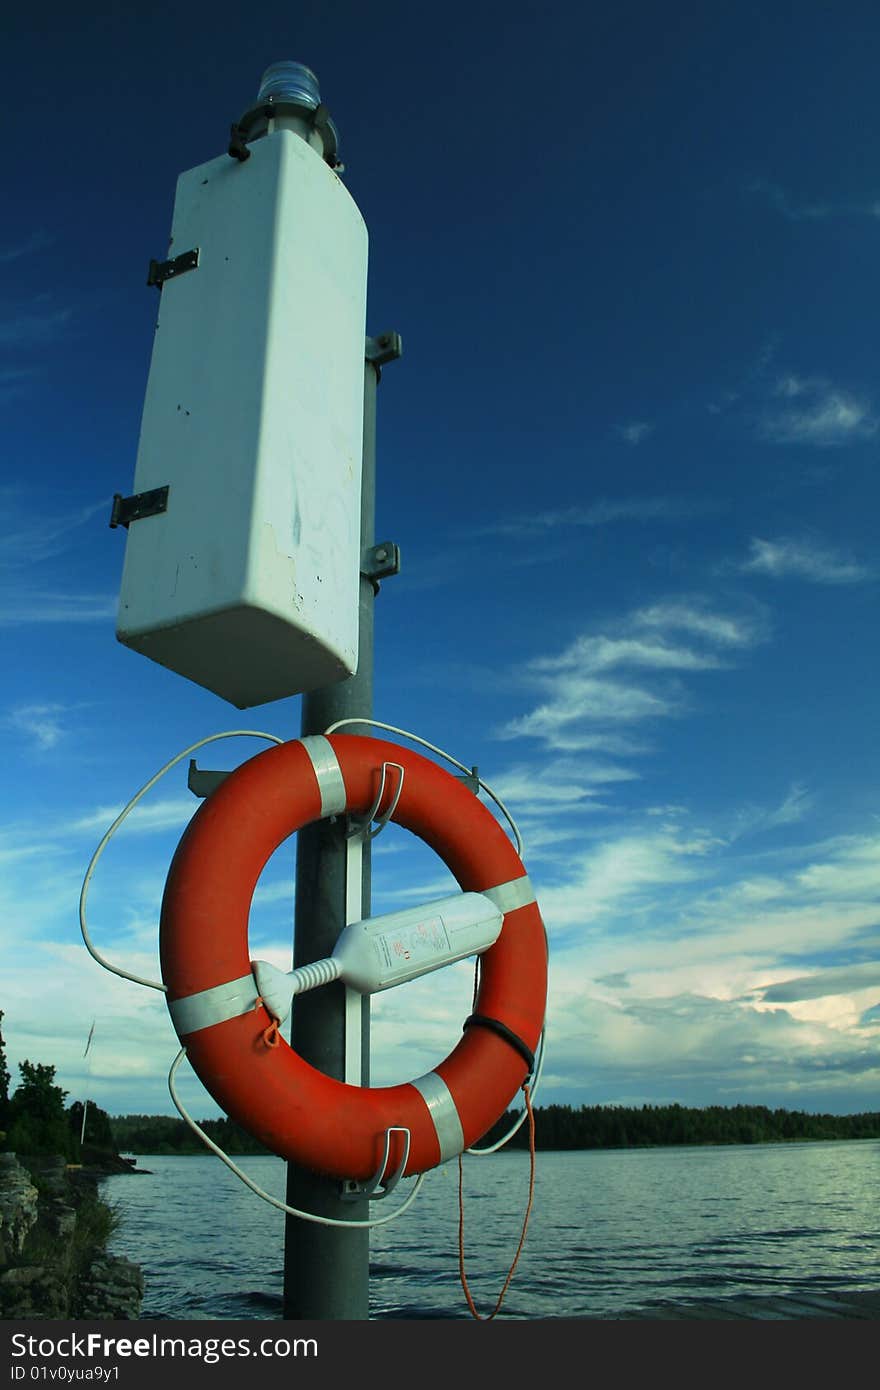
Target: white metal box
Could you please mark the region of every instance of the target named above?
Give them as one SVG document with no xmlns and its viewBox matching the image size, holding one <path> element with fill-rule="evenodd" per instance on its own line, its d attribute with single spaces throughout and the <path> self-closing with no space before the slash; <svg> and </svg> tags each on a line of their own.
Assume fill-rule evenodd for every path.
<svg viewBox="0 0 880 1390">
<path fill-rule="evenodd" d="M 145 400 L 133 494 L 169 486 L 166 510 L 129 522 L 116 630 L 120 641 L 243 709 L 343 679 L 357 669 L 360 550 L 360 510 L 367 264 L 367 228 L 348 191 L 320 154 L 291 130 L 278 130 L 250 144 L 250 157 L 241 162 L 224 155 L 179 176 L 169 259 L 198 248 L 198 265 L 164 281 Z"/>
</svg>

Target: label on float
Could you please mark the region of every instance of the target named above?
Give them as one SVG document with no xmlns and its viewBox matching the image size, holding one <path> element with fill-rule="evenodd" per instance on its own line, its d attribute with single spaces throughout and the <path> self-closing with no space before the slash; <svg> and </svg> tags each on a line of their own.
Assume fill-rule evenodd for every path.
<svg viewBox="0 0 880 1390">
<path fill-rule="evenodd" d="M 401 975 L 410 976 L 414 969 L 423 966 L 429 969 L 434 962 L 449 956 L 452 947 L 442 917 L 434 916 L 405 927 L 377 932 L 373 937 L 372 943 L 377 955 L 379 968 L 384 982 L 390 982 Z"/>
<path fill-rule="evenodd" d="M 337 964 L 337 977 L 350 987 L 364 994 L 383 990 L 485 950 L 497 939 L 503 920 L 502 912 L 486 897 L 476 892 L 462 892 L 447 898 L 352 923 L 345 927 L 338 940 L 332 958 Z"/>
</svg>

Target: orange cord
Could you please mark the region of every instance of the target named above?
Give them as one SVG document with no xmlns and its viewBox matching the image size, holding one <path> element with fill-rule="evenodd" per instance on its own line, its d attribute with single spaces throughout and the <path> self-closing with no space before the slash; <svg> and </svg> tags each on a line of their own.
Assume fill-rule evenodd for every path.
<svg viewBox="0 0 880 1390">
<path fill-rule="evenodd" d="M 278 1020 L 270 1015 L 271 1021 L 262 1034 L 262 1040 L 267 1047 L 273 1048 L 278 1045 L 279 1025 Z M 265 1007 L 262 997 L 258 997 L 254 1005 L 255 1010 L 262 1005 Z"/>
<path fill-rule="evenodd" d="M 462 1287 L 472 1316 L 478 1320 L 492 1320 L 499 1311 L 511 1281 L 523 1248 L 534 1197 L 535 1171 L 535 1123 L 528 1084 L 523 1084 L 523 1091 L 528 1118 L 529 1132 L 530 1176 L 528 1201 L 518 1246 L 508 1274 L 493 1311 L 485 1317 L 478 1312 L 469 1289 L 465 1271 L 464 1234 L 463 1161 L 459 1154 L 459 1268 Z"/>
</svg>

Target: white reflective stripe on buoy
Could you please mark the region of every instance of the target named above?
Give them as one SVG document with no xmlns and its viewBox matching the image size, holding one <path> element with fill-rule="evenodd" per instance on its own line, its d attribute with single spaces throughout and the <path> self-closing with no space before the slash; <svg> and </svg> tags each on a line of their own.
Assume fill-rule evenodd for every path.
<svg viewBox="0 0 880 1390">
<path fill-rule="evenodd" d="M 494 887 L 480 890 L 483 896 L 487 898 L 504 914 L 537 901 L 536 896 L 529 879 L 528 874 L 518 878 Z"/>
<path fill-rule="evenodd" d="M 321 816 L 326 817 L 346 811 L 347 798 L 342 771 L 332 746 L 324 735 L 309 735 L 299 740 L 310 758 L 318 783 L 321 796 Z"/>
<path fill-rule="evenodd" d="M 259 997 L 253 974 L 249 972 L 246 976 L 170 1002 L 168 1008 L 177 1033 L 181 1037 L 246 1013 L 253 1009 Z"/>
<path fill-rule="evenodd" d="M 452 1095 L 443 1079 L 434 1071 L 414 1080 L 411 1084 L 419 1091 L 427 1106 L 438 1138 L 441 1162 L 460 1154 L 465 1146 L 463 1132 L 459 1115 Z"/>
</svg>

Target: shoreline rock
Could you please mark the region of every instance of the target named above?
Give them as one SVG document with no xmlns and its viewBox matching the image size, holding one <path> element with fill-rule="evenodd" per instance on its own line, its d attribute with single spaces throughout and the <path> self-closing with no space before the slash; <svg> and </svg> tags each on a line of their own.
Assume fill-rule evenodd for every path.
<svg viewBox="0 0 880 1390">
<path fill-rule="evenodd" d="M 0 1319 L 53 1319 L 138 1320 L 144 1293 L 143 1274 L 138 1266 L 124 1258 L 110 1255 L 103 1246 L 111 1211 L 98 1195 L 98 1182 L 108 1174 L 103 1165 L 93 1167 L 67 1165 L 63 1157 L 20 1158 L 13 1153 L 0 1153 Z M 122 1159 L 120 1167 L 112 1167 L 109 1172 L 140 1171 Z"/>
</svg>

